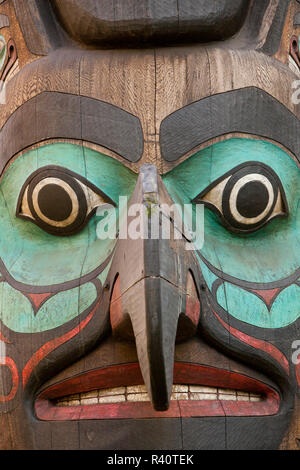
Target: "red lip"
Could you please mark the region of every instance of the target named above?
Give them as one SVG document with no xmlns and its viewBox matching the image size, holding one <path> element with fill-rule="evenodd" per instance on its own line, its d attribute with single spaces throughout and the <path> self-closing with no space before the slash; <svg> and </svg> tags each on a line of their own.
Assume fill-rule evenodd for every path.
<svg viewBox="0 0 300 470">
<path fill-rule="evenodd" d="M 255 379 L 234 372 L 196 364 L 184 363 L 175 363 L 174 370 L 174 384 L 188 384 L 227 388 L 263 394 L 264 399 L 259 402 L 246 402 L 207 400 L 191 401 L 187 400 L 177 401 L 171 401 L 169 409 L 163 412 L 158 412 L 154 410 L 150 402 L 134 402 L 58 407 L 53 404 L 52 400 L 71 394 L 82 393 L 97 389 L 144 384 L 138 363 L 132 363 L 93 370 L 49 387 L 40 394 L 35 403 L 35 411 L 38 419 L 54 421 L 101 419 L 126 419 L 195 417 L 214 416 L 264 416 L 277 414 L 280 404 L 279 394 L 274 389 Z"/>
</svg>

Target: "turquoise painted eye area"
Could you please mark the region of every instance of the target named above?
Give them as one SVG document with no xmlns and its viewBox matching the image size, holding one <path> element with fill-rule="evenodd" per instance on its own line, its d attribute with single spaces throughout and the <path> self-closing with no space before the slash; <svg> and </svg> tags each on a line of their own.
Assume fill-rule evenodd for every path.
<svg viewBox="0 0 300 470">
<path fill-rule="evenodd" d="M 81 231 L 98 208 L 108 205 L 116 206 L 113 201 L 98 188 L 81 176 L 61 167 L 55 166 L 49 166 L 41 168 L 28 177 L 21 190 L 17 205 L 16 213 L 17 217 L 29 220 L 50 234 L 63 236 L 72 235 Z"/>
<path fill-rule="evenodd" d="M 276 173 L 268 166 L 260 162 L 247 162 L 236 167 L 212 183 L 197 196 L 192 202 L 195 203 L 202 203 L 210 209 L 218 214 L 223 225 L 229 230 L 236 233 L 247 234 L 258 230 L 275 218 L 288 216 L 288 206 L 284 190 L 280 180 Z"/>
</svg>

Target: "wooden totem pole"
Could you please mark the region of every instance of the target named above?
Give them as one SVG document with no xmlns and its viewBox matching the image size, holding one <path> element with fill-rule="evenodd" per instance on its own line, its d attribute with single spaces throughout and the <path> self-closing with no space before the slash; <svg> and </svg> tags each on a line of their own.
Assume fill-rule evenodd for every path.
<svg viewBox="0 0 300 470">
<path fill-rule="evenodd" d="M 298 449 L 300 440 L 300 167 L 300 1 L 288 0 L 0 0 L 0 160 L 1 170 L 0 193 L 0 339 L 1 343 L 0 386 L 0 449 Z M 162 233 L 167 223 L 170 233 Z"/>
</svg>

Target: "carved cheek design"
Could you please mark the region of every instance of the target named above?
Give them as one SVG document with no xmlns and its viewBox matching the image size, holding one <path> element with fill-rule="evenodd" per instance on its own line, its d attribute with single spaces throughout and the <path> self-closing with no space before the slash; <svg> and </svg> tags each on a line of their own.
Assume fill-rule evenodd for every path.
<svg viewBox="0 0 300 470">
<path fill-rule="evenodd" d="M 56 328 L 70 321 L 74 318 L 80 315 L 90 307 L 97 298 L 99 294 L 95 285 L 90 282 L 78 287 L 52 295 L 36 309 L 31 297 L 18 291 L 5 282 L 0 284 L 1 312 L 1 322 L 10 330 L 20 333 L 38 333 Z"/>
<path fill-rule="evenodd" d="M 251 292 L 229 283 L 224 283 L 217 288 L 216 297 L 217 303 L 227 312 L 234 317 L 246 323 L 265 328 L 281 328 L 289 325 L 298 319 L 300 315 L 299 311 L 300 299 L 300 287 L 294 284 L 283 289 L 274 289 L 276 292 L 268 305 L 257 293 Z"/>
<path fill-rule="evenodd" d="M 97 230 L 100 220 L 95 211 L 101 206 L 103 226 L 113 211 L 117 220 L 118 210 L 113 200 L 118 201 L 119 193 L 123 195 L 130 194 L 135 185 L 136 178 L 134 174 L 118 162 L 98 152 L 73 144 L 55 142 L 29 151 L 16 159 L 7 170 L 1 182 L 0 207 L 0 215 L 2 222 L 2 235 L 0 239 L 0 274 L 2 278 L 0 285 L 0 318 L 5 331 L 9 330 L 19 334 L 48 332 L 64 326 L 64 332 L 76 317 L 85 317 L 95 305 L 101 303 L 102 288 L 109 270 L 117 239 L 99 239 Z M 108 215 L 102 215 L 105 207 Z M 61 160 L 61 167 L 57 164 Z"/>
<path fill-rule="evenodd" d="M 189 199 L 195 204 L 205 204 L 204 245 L 198 252 L 200 268 L 209 290 L 214 308 L 221 312 L 247 324 L 268 329 L 288 327 L 299 318 L 300 290 L 298 282 L 300 266 L 299 249 L 299 238 L 296 231 L 299 217 L 299 168 L 294 160 L 285 152 L 277 146 L 268 142 L 253 140 L 249 138 L 232 138 L 208 147 L 188 159 L 164 177 L 167 188 L 176 202 L 187 203 Z M 180 185 L 182 198 L 179 202 L 177 196 L 180 192 Z"/>
</svg>

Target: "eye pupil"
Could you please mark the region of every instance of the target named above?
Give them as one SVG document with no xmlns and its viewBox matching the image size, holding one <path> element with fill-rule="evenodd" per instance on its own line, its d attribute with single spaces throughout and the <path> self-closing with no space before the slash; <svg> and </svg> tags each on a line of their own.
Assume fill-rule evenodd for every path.
<svg viewBox="0 0 300 470">
<path fill-rule="evenodd" d="M 60 186 L 56 184 L 48 184 L 41 188 L 38 194 L 38 204 L 40 209 L 44 216 L 56 222 L 61 222 L 67 219 L 71 215 L 72 211 L 72 201 L 69 195 L 65 189 Z"/>
<path fill-rule="evenodd" d="M 243 217 L 248 218 L 253 218 L 257 217 L 264 212 L 268 204 L 269 200 L 269 194 L 267 189 L 263 183 L 258 181 L 252 181 L 245 184 L 240 190 L 237 196 L 236 206 L 238 211 Z"/>
<path fill-rule="evenodd" d="M 16 216 L 31 221 L 45 231 L 52 235 L 68 236 L 77 234 L 85 227 L 90 219 L 96 211 L 98 207 L 109 205 L 117 206 L 114 202 L 99 189 L 86 179 L 66 168 L 55 166 L 46 166 L 39 169 L 30 175 L 24 183 L 19 196 L 16 211 Z"/>
<path fill-rule="evenodd" d="M 192 202 L 203 203 L 211 210 L 218 214 L 223 225 L 230 231 L 241 233 L 250 233 L 258 230 L 272 220 L 279 217 L 287 217 L 289 212 L 284 190 L 279 178 L 272 168 L 260 162 L 248 162 L 238 166 L 219 178 L 195 198 Z"/>
<path fill-rule="evenodd" d="M 38 172 L 29 184 L 26 196 L 29 210 L 34 218 L 36 224 L 50 233 L 68 235 L 80 230 L 85 222 L 87 214 L 87 200 L 83 189 L 79 182 L 70 174 L 66 171 L 54 168 L 48 168 Z"/>
</svg>

